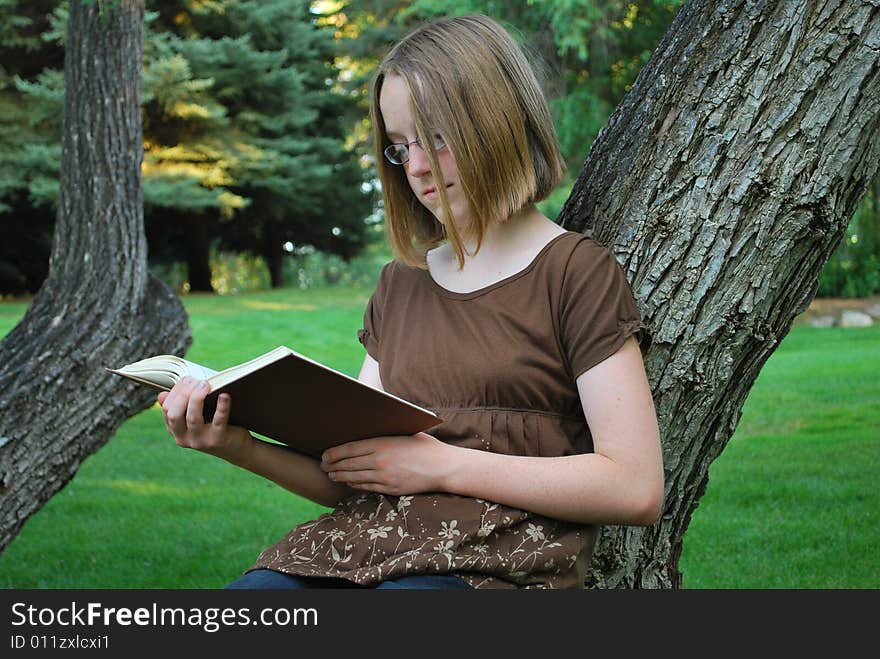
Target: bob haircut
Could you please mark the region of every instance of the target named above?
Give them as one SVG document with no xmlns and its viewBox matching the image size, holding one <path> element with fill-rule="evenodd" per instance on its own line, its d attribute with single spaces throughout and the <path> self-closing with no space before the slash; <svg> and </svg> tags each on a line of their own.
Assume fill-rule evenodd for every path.
<svg viewBox="0 0 880 659">
<path fill-rule="evenodd" d="M 442 224 L 421 204 L 410 188 L 404 167 L 390 164 L 382 155 L 389 143 L 379 103 L 383 82 L 386 76 L 400 76 L 410 93 L 410 109 L 419 142 L 424 146 L 445 219 L 452 216 L 436 151 L 429 136 L 439 130 L 454 157 L 472 221 L 465 234 L 480 248 L 488 227 L 547 197 L 562 177 L 565 166 L 546 100 L 534 73 L 521 49 L 506 30 L 487 16 L 475 15 L 432 20 L 408 35 L 389 51 L 374 76 L 371 92 L 371 116 L 376 155 L 383 192 L 389 239 L 396 258 L 408 265 L 426 268 L 426 252 L 448 237 L 462 268 L 464 263 L 463 237 L 452 220 Z"/>
</svg>

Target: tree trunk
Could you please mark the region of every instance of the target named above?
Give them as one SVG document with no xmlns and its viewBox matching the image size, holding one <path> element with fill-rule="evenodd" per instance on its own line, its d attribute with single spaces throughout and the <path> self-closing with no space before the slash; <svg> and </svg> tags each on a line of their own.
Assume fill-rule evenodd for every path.
<svg viewBox="0 0 880 659">
<path fill-rule="evenodd" d="M 107 442 L 124 420 L 151 405 L 155 393 L 104 372 L 104 366 L 118 366 L 155 353 L 182 353 L 191 341 L 185 312 L 178 298 L 156 279 L 148 275 L 140 177 L 142 138 L 140 107 L 140 80 L 144 0 L 123 0 L 112 8 L 88 5 L 75 0 L 70 3 L 65 63 L 66 94 L 63 125 L 60 197 L 49 274 L 21 322 L 0 342 L 0 552 L 14 538 L 26 520 L 74 476 L 83 460 Z"/>
<path fill-rule="evenodd" d="M 272 288 L 281 288 L 285 285 L 283 271 L 284 253 L 279 250 L 273 250 L 265 256 L 267 256 L 271 285 Z"/>
<path fill-rule="evenodd" d="M 207 216 L 201 213 L 197 213 L 186 218 L 187 225 L 186 236 L 186 253 L 190 291 L 207 292 L 214 292 L 211 280 L 210 254 L 209 222 Z"/>
<path fill-rule="evenodd" d="M 597 547 L 588 585 L 608 587 L 680 587 L 683 580 L 678 568 L 683 536 L 707 484 L 709 467 L 733 434 L 744 402 L 761 368 L 816 293 L 820 271 L 842 236 L 861 196 L 877 174 L 880 161 L 880 5 L 874 0 L 816 2 L 694 0 L 684 5 L 640 76 L 595 142 L 561 217 L 566 228 L 586 232 L 613 249 L 627 274 L 654 339 L 645 359 L 662 432 L 666 478 L 666 501 L 662 520 L 651 528 L 605 527 Z"/>
<path fill-rule="evenodd" d="M 264 250 L 263 255 L 267 263 L 272 288 L 281 288 L 284 284 L 284 278 L 283 265 L 286 254 L 283 250 L 281 239 L 273 221 L 269 220 L 266 223 L 266 238 L 264 241 Z"/>
</svg>

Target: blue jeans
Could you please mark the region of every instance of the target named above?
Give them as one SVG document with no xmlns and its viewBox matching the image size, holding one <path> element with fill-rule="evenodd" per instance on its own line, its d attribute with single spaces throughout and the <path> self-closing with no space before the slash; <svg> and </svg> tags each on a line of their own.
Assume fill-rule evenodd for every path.
<svg viewBox="0 0 880 659">
<path fill-rule="evenodd" d="M 267 569 L 257 569 L 246 574 L 227 585 L 224 589 L 300 589 L 323 588 L 365 588 L 353 582 L 341 578 L 325 577 L 301 577 Z M 438 575 L 427 574 L 406 576 L 397 579 L 380 582 L 373 588 L 380 589 L 468 589 L 472 587 L 461 578 L 453 575 Z"/>
</svg>

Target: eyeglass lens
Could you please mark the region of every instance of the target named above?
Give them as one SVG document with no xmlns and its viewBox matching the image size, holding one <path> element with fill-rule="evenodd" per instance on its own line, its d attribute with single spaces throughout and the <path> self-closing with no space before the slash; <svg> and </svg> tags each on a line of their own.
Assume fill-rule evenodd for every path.
<svg viewBox="0 0 880 659">
<path fill-rule="evenodd" d="M 421 145 L 417 139 L 407 144 L 390 144 L 384 151 L 384 155 L 392 164 L 399 165 L 405 164 L 409 159 L 409 146 L 412 144 L 418 144 L 421 149 Z M 438 131 L 431 134 L 434 149 L 438 151 L 444 148 L 446 145 L 442 135 Z"/>
</svg>

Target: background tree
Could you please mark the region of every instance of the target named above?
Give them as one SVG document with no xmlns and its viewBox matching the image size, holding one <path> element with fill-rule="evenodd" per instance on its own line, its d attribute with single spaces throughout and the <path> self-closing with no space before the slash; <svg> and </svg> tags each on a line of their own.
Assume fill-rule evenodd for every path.
<svg viewBox="0 0 880 659">
<path fill-rule="evenodd" d="M 349 257 L 360 250 L 364 236 L 362 219 L 368 214 L 373 176 L 366 121 L 366 82 L 387 47 L 417 23 L 440 14 L 483 12 L 502 20 L 518 34 L 542 69 L 557 127 L 569 164 L 569 176 L 540 208 L 556 218 L 569 193 L 583 157 L 613 107 L 619 103 L 677 10 L 681 0 L 578 0 L 513 3 L 490 0 L 364 0 L 315 2 L 309 11 L 305 2 L 248 3 L 237 0 L 152 0 L 148 4 L 143 83 L 145 135 L 144 193 L 150 263 L 177 285 L 188 279 L 191 289 L 211 290 L 212 248 L 261 255 L 278 286 L 283 275 L 281 245 L 313 246 Z M 34 293 L 46 275 L 57 196 L 63 76 L 61 70 L 66 3 L 59 0 L 0 0 L 0 232 L 0 293 Z M 820 296 L 862 297 L 880 292 L 880 215 L 869 193 L 851 220 L 847 237 L 832 256 L 821 277 Z M 270 102 L 292 96 L 316 122 L 287 133 L 276 149 L 273 117 L 289 111 L 284 107 L 239 109 L 250 92 Z M 297 93 L 264 93 L 250 88 L 254 81 L 293 82 Z M 263 56 L 287 50 L 294 54 L 273 71 L 253 70 Z M 344 195 L 335 194 L 323 174 L 330 165 Z M 285 151 L 285 142 L 301 146 L 315 138 L 311 150 Z M 358 145 L 360 164 L 343 145 Z M 264 118 L 240 127 L 238 120 L 254 115 Z M 228 57 L 232 35 L 238 57 Z M 289 164 L 305 165 L 289 177 Z M 180 260 L 189 274 L 177 274 Z M 237 99 L 229 109 L 223 96 Z M 224 85 L 215 85 L 218 68 Z"/>
<path fill-rule="evenodd" d="M 209 250 L 211 237 L 220 236 L 223 247 L 262 255 L 268 265 L 273 286 L 283 285 L 283 243 L 308 244 L 349 258 L 363 246 L 372 199 L 363 189 L 365 171 L 345 145 L 350 114 L 347 99 L 333 87 L 339 72 L 332 67 L 335 44 L 332 31 L 318 25 L 307 1 L 272 0 L 268 2 L 228 0 L 214 3 L 172 2 L 156 3 L 157 17 L 153 24 L 157 55 L 148 77 L 160 83 L 147 106 L 148 162 L 150 171 L 172 186 L 187 185 L 188 165 L 205 176 L 197 184 L 203 205 L 184 207 L 179 195 L 158 187 L 153 198 L 158 212 L 148 212 L 148 233 L 152 245 L 170 247 L 172 259 L 176 245 L 185 244 L 192 290 L 210 290 Z"/>
<path fill-rule="evenodd" d="M 61 146 L 60 138 L 63 103 L 63 47 L 61 43 L 64 25 L 54 13 L 59 0 L 0 0 L 0 230 L 4 238 L 0 242 L 0 293 L 20 294 L 37 290 L 47 274 L 55 209 L 58 193 L 58 174 Z"/>
<path fill-rule="evenodd" d="M 97 5 L 71 2 L 64 70 L 66 89 L 77 91 L 65 95 L 59 204 L 48 277 L 21 321 L 0 344 L 0 550 L 10 542 L 26 519 L 72 478 L 84 459 L 104 444 L 124 420 L 152 403 L 155 395 L 136 386 L 122 386 L 103 371 L 104 366 L 125 363 L 146 354 L 183 351 L 191 340 L 184 310 L 178 298 L 162 283 L 148 274 L 140 181 L 142 142 L 140 107 L 140 75 L 143 28 L 143 1 L 123 0 L 103 9 L 104 20 L 99 19 Z"/>
<path fill-rule="evenodd" d="M 261 2 L 227 0 L 205 3 L 194 0 L 156 0 L 149 3 L 144 51 L 143 108 L 145 143 L 143 187 L 151 263 L 187 262 L 191 290 L 211 290 L 210 250 L 212 245 L 261 254 L 269 265 L 273 285 L 282 285 L 282 246 L 286 241 L 308 245 L 349 258 L 361 249 L 367 236 L 363 220 L 372 210 L 373 198 L 364 185 L 366 171 L 346 145 L 353 103 L 335 86 L 340 71 L 332 67 L 335 44 L 332 30 L 322 26 L 305 0 Z M 0 0 L 0 21 L 9 36 L 0 47 L 0 126 L 8 127 L 0 138 L 0 224 L 9 239 L 0 249 L 0 292 L 35 291 L 45 275 L 57 193 L 63 75 L 60 71 L 67 6 L 59 0 Z"/>
<path fill-rule="evenodd" d="M 204 39 L 191 27 L 194 2 L 182 1 L 150 2 L 144 51 L 143 94 L 142 106 L 145 138 L 144 179 L 145 218 L 151 263 L 185 262 L 191 290 L 212 291 L 209 251 L 210 240 L 221 218 L 229 219 L 248 202 L 228 189 L 234 179 L 231 170 L 236 159 L 234 130 L 222 102 L 212 90 L 213 80 L 194 68 L 185 51 L 185 45 L 190 42 L 209 48 L 215 44 L 214 40 Z"/>
<path fill-rule="evenodd" d="M 240 213 L 241 221 L 229 224 L 225 243 L 234 248 L 246 248 L 263 256 L 268 264 L 273 286 L 282 284 L 282 245 L 286 242 L 312 245 L 318 249 L 350 258 L 365 244 L 365 217 L 371 213 L 373 198 L 363 189 L 367 172 L 358 162 L 355 154 L 344 146 L 355 107 L 336 87 L 340 71 L 332 66 L 337 47 L 331 30 L 322 27 L 310 11 L 310 3 L 275 0 L 268 2 L 240 2 L 209 28 L 212 35 L 230 34 L 236 30 L 248 35 L 250 43 L 261 52 L 273 54 L 278 60 L 278 68 L 265 74 L 253 69 L 235 100 L 237 116 L 247 116 L 247 130 L 255 147 L 266 156 L 258 163 L 245 162 L 234 189 L 251 201 Z"/>
</svg>

